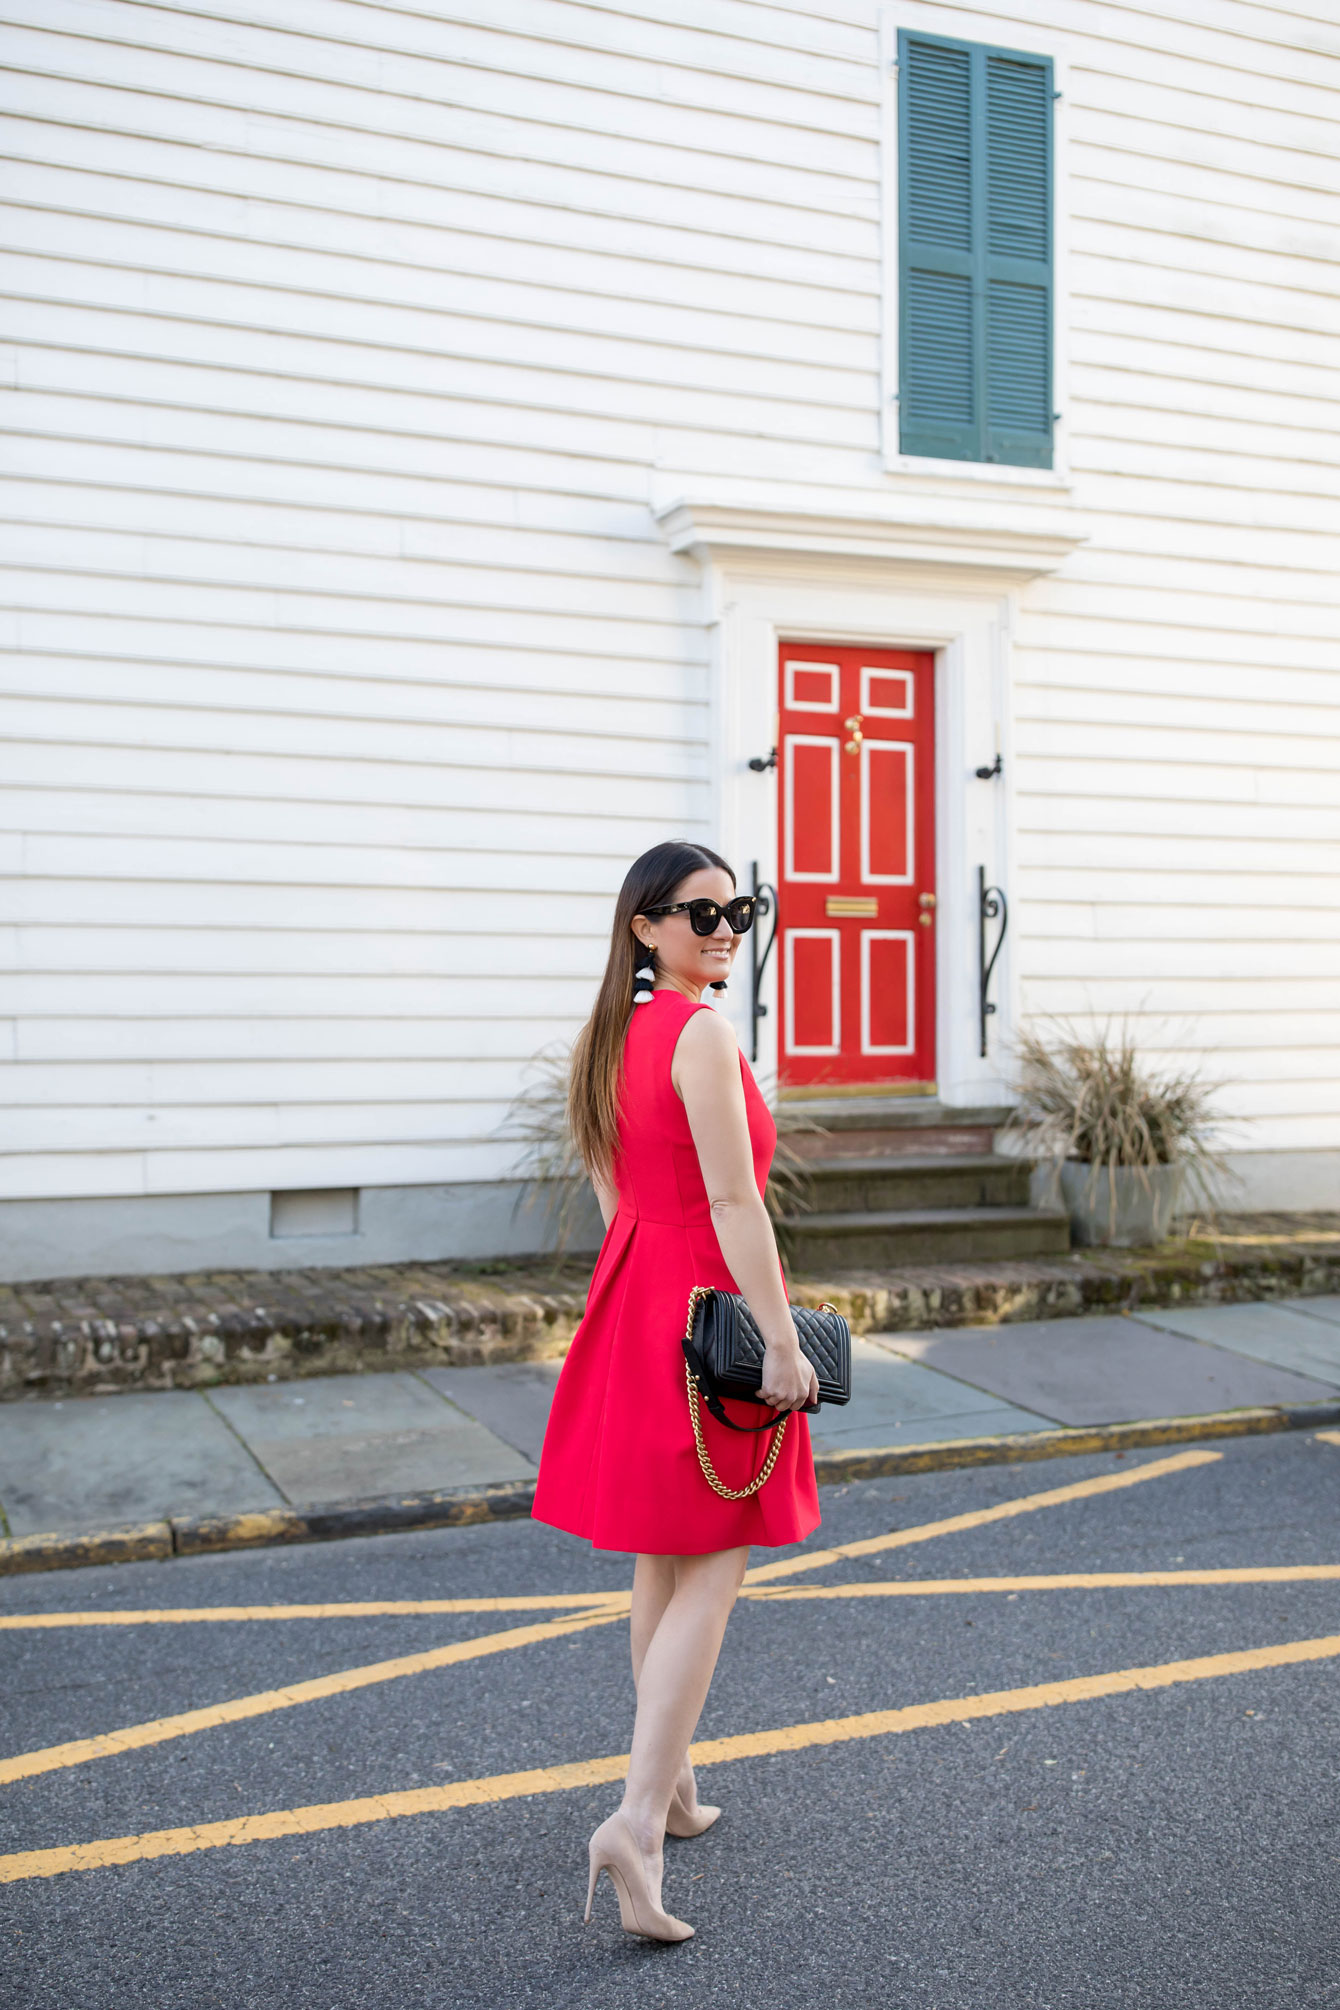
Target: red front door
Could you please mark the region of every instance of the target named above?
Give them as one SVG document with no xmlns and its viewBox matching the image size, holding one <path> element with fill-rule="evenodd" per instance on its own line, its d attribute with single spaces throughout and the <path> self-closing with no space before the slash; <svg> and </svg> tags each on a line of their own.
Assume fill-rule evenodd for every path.
<svg viewBox="0 0 1340 2010">
<path fill-rule="evenodd" d="M 934 1084 L 935 1058 L 934 663 L 931 653 L 783 643 L 780 650 L 779 761 L 779 899 L 780 1083 L 792 1087 Z"/>
</svg>

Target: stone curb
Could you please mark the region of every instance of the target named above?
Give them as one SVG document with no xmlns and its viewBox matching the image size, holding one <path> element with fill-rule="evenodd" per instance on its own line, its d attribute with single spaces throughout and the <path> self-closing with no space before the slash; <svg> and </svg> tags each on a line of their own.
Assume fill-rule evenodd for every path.
<svg viewBox="0 0 1340 2010">
<path fill-rule="evenodd" d="M 528 1516 L 535 1491 L 532 1483 L 512 1484 L 480 1488 L 453 1489 L 335 1504 L 303 1510 L 285 1509 L 233 1516 L 174 1518 L 171 1523 L 174 1554 L 188 1555 L 249 1548 L 344 1539 L 358 1536 L 412 1531 Z"/>
<path fill-rule="evenodd" d="M 1280 1408 L 1245 1409 L 1186 1418 L 1158 1419 L 1102 1426 L 1062 1428 L 1050 1431 L 986 1438 L 944 1441 L 922 1446 L 861 1449 L 815 1456 L 816 1477 L 821 1485 L 895 1475 L 1153 1447 L 1218 1438 L 1249 1436 L 1340 1425 L 1340 1403 Z"/>
<path fill-rule="evenodd" d="M 0 1577 L 31 1572 L 342 1539 L 518 1518 L 530 1514 L 533 1484 L 443 1491 L 338 1504 L 306 1510 L 279 1510 L 220 1517 L 185 1517 L 81 1535 L 41 1535 L 0 1541 Z M 814 1465 L 819 1485 L 829 1485 L 879 1477 L 1039 1460 L 1340 1425 L 1340 1403 L 1280 1408 L 1264 1408 L 1006 1436 L 817 1454 Z"/>
<path fill-rule="evenodd" d="M 167 1560 L 173 1555 L 172 1532 L 166 1520 L 82 1534 L 42 1534 L 0 1541 L 0 1576 L 122 1562 Z"/>
</svg>

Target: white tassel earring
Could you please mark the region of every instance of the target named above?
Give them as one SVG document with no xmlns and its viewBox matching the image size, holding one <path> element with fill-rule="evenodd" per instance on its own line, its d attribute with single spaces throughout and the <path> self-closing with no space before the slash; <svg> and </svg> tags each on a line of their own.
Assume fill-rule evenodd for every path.
<svg viewBox="0 0 1340 2010">
<path fill-rule="evenodd" d="M 654 964 L 654 945 L 639 944 L 635 964 L 634 980 L 635 986 L 633 1003 L 641 1006 L 652 1001 L 655 975 Z"/>
</svg>

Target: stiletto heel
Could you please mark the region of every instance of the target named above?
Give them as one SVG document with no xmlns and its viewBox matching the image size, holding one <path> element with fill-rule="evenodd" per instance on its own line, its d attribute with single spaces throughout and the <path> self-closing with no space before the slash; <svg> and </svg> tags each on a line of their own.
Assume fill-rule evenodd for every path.
<svg viewBox="0 0 1340 2010">
<path fill-rule="evenodd" d="M 672 1793 L 666 1821 L 666 1833 L 678 1839 L 692 1838 L 702 1834 L 719 1819 L 722 1811 L 719 1807 L 699 1803 L 694 1809 L 689 1810 L 677 1786 Z"/>
<path fill-rule="evenodd" d="M 694 1936 L 694 1927 L 670 1915 L 652 1901 L 643 1860 L 629 1825 L 617 1812 L 598 1828 L 589 1842 L 590 1873 L 585 1921 L 589 1924 L 593 1896 L 602 1869 L 608 1873 L 616 1891 L 623 1930 L 662 1942 L 679 1942 Z"/>
</svg>

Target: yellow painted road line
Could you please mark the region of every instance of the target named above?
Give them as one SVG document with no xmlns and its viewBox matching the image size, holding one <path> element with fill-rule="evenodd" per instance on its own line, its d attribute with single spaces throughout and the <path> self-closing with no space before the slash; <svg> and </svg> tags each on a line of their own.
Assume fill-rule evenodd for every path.
<svg viewBox="0 0 1340 2010">
<path fill-rule="evenodd" d="M 0 1615 L 0 1630 L 57 1629 L 69 1627 L 110 1627 L 139 1625 L 427 1615 L 567 1609 L 590 1610 L 601 1605 L 627 1607 L 628 1591 L 613 1591 L 408 1601 L 373 1601 L 263 1606 L 149 1609 L 63 1613 Z"/>
<path fill-rule="evenodd" d="M 552 1639 L 627 1616 L 627 1600 L 620 1609 L 607 1608 L 512 1629 L 422 1652 L 332 1673 L 325 1676 L 49 1748 L 28 1752 L 0 1761 L 0 1784 L 141 1748 L 384 1682 Z"/>
<path fill-rule="evenodd" d="M 0 1856 L 0 1883 L 294 1836 L 607 1783 L 624 1777 L 629 1756 L 622 1755 L 329 1804 L 308 1806 L 212 1823 Z M 697 1767 L 934 1727 L 1339 1657 L 1339 1635 L 952 1699 L 704 1741 L 689 1750 Z"/>
<path fill-rule="evenodd" d="M 872 1597 L 1009 1593 L 1038 1590 L 1179 1587 L 1330 1581 L 1340 1580 L 1339 1564 L 1129 1572 L 1080 1573 L 963 1579 L 870 1581 L 828 1586 L 769 1584 L 746 1589 L 741 1595 L 761 1603 Z"/>
<path fill-rule="evenodd" d="M 1315 1434 L 1317 1440 L 1329 1444 L 1340 1446 L 1340 1431 L 1320 1431 Z"/>
<path fill-rule="evenodd" d="M 749 1569 L 743 1582 L 748 1586 L 824 1567 L 835 1561 L 919 1543 L 1007 1519 L 1026 1513 L 1107 1493 L 1218 1461 L 1223 1455 L 1216 1451 L 1198 1450 L 1177 1454 L 1119 1473 L 1108 1474 L 1026 1496 L 936 1522 L 871 1538 L 855 1541 Z"/>
<path fill-rule="evenodd" d="M 617 1608 L 620 1617 L 628 1606 L 628 1592 L 612 1592 L 425 1601 L 374 1601 L 340 1604 L 161 1609 L 0 1616 L 0 1629 L 41 1629 L 310 1619 L 433 1615 L 502 1611 Z M 1038 1590 L 1327 1581 L 1340 1578 L 1340 1564 L 1130 1572 L 1082 1573 L 965 1579 L 911 1579 L 819 1587 L 770 1584 L 746 1586 L 742 1595 L 757 1600 L 982 1593 Z"/>
</svg>

